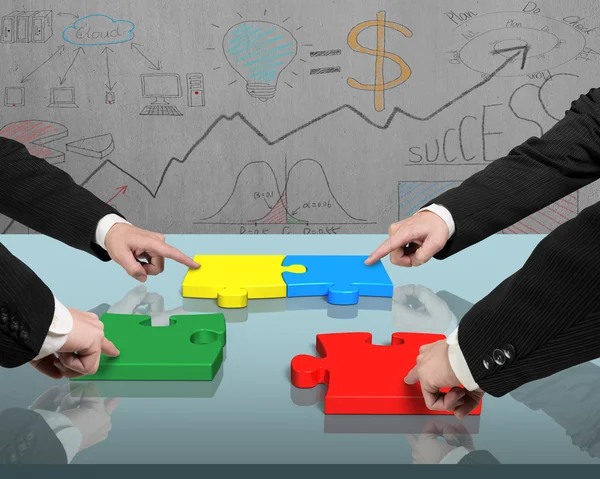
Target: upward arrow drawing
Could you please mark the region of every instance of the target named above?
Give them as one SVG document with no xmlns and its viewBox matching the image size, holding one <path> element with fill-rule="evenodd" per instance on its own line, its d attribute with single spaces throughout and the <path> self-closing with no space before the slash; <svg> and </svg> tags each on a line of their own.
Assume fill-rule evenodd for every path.
<svg viewBox="0 0 600 479">
<path fill-rule="evenodd" d="M 361 111 L 351 105 L 345 104 L 327 112 L 303 124 L 275 139 L 270 139 L 256 126 L 249 121 L 240 111 L 230 115 L 220 115 L 193 144 L 182 159 L 174 157 L 168 161 L 161 174 L 158 184 L 155 189 L 151 189 L 145 183 L 110 160 L 106 160 L 80 184 L 84 186 L 107 165 L 113 166 L 137 183 L 149 193 L 152 198 L 156 198 L 169 170 L 174 163 L 184 164 L 198 147 L 207 139 L 220 123 L 237 119 L 241 120 L 256 136 L 269 146 L 273 146 L 298 133 L 328 118 L 346 110 L 350 111 L 369 125 L 380 130 L 386 130 L 390 128 L 396 116 L 402 115 L 413 120 L 423 122 L 428 121 L 489 82 L 511 63 L 521 55 L 525 55 L 529 51 L 529 47 L 518 47 L 514 49 L 516 53 L 508 58 L 495 70 L 481 81 L 463 92 L 426 116 L 418 116 L 399 107 L 395 107 L 387 119 L 383 124 L 376 123 Z"/>
</svg>

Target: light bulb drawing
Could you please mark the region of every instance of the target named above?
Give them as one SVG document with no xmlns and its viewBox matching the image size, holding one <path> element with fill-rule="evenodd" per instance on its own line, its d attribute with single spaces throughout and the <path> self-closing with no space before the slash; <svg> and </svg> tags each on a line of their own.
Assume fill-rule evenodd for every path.
<svg viewBox="0 0 600 479">
<path fill-rule="evenodd" d="M 233 26 L 224 37 L 223 44 L 224 53 L 230 65 L 247 82 L 247 91 L 250 96 L 265 102 L 275 96 L 278 80 L 281 73 L 292 61 L 296 56 L 299 44 L 289 31 L 273 23 L 258 21 L 246 21 Z"/>
</svg>

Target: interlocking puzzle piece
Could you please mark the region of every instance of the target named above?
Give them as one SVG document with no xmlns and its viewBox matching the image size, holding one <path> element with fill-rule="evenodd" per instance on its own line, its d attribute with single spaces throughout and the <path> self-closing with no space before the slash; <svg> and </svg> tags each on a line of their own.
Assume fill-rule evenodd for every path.
<svg viewBox="0 0 600 479">
<path fill-rule="evenodd" d="M 419 384 L 409 385 L 405 383 L 404 378 L 414 366 L 421 346 L 446 338 L 442 335 L 417 333 L 393 333 L 391 346 L 372 345 L 372 334 L 364 332 L 356 333 L 337 333 L 317 335 L 317 351 L 321 358 L 307 355 L 298 355 L 291 360 L 291 380 L 293 385 L 299 388 L 311 388 L 319 384 L 328 384 L 324 409 L 325 414 L 415 414 L 424 415 L 453 414 L 446 411 L 432 411 L 427 408 Z M 481 414 L 481 404 L 470 414 Z"/>
<path fill-rule="evenodd" d="M 249 299 L 286 298 L 287 288 L 282 276 L 282 272 L 301 273 L 306 271 L 306 267 L 291 264 L 283 265 L 285 255 L 196 255 L 193 260 L 201 266 L 197 269 L 190 269 L 184 279 L 182 286 L 182 296 L 189 298 L 198 298 L 217 299 L 218 306 L 222 308 L 243 308 L 247 306 Z"/>
<path fill-rule="evenodd" d="M 182 381 L 193 380 L 212 381 L 219 370 L 223 361 L 223 351 L 226 341 L 226 327 L 224 314 L 192 315 L 177 315 L 170 317 L 170 326 L 151 326 L 151 316 L 140 315 L 110 314 L 106 313 L 99 318 L 104 324 L 105 336 L 112 341 L 120 352 L 118 357 L 113 358 L 102 355 L 97 373 L 79 378 L 77 380 L 119 380 L 144 381 L 161 380 Z"/>
<path fill-rule="evenodd" d="M 296 274 L 282 273 L 283 279 L 287 285 L 287 297 L 327 296 L 328 303 L 342 305 L 357 304 L 360 296 L 393 297 L 393 285 L 381 260 L 373 265 L 368 266 L 363 263 L 368 256 L 334 256 L 322 255 L 320 256 L 286 256 L 283 266 L 300 264 L 306 267 L 306 273 L 300 275 Z"/>
</svg>

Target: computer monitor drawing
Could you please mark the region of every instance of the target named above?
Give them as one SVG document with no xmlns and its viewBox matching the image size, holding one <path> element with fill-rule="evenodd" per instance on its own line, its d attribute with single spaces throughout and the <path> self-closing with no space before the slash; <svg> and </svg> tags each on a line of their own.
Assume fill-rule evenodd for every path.
<svg viewBox="0 0 600 479">
<path fill-rule="evenodd" d="M 180 78 L 178 74 L 141 74 L 142 88 L 142 96 L 145 98 L 154 98 L 153 104 L 169 104 L 164 100 L 167 98 L 178 98 L 182 96 L 182 90 Z"/>
<path fill-rule="evenodd" d="M 50 103 L 47 107 L 54 108 L 79 108 L 75 102 L 75 88 L 69 87 L 64 88 L 51 88 L 50 93 Z"/>
<path fill-rule="evenodd" d="M 168 98 L 180 98 L 182 95 L 182 88 L 179 74 L 156 73 L 154 74 L 141 74 L 141 80 L 142 94 L 143 98 L 153 98 L 154 100 L 151 105 L 145 106 L 141 113 L 143 115 L 160 115 L 183 116 L 176 107 L 170 105 L 166 100 Z"/>
</svg>

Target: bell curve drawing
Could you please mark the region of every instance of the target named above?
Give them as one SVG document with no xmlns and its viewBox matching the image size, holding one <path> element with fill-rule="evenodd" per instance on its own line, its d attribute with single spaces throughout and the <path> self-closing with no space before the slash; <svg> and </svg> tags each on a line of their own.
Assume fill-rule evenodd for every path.
<svg viewBox="0 0 600 479">
<path fill-rule="evenodd" d="M 73 180 L 142 228 L 170 234 L 386 234 L 390 225 L 413 215 L 422 205 L 497 161 L 526 140 L 543 135 L 562 119 L 571 103 L 597 86 L 600 75 L 600 20 L 597 0 L 505 0 L 496 3 L 473 0 L 382 0 L 376 3 L 357 0 L 231 0 L 215 1 L 116 0 L 50 0 L 34 6 L 7 0 L 0 8 L 0 93 L 4 94 L 0 135 L 22 142 L 30 152 L 69 174 Z M 547 234 L 600 199 L 600 185 L 590 184 L 586 192 L 577 191 L 497 233 L 502 234 Z M 0 214 L 0 234 L 34 233 L 25 226 Z"/>
</svg>

